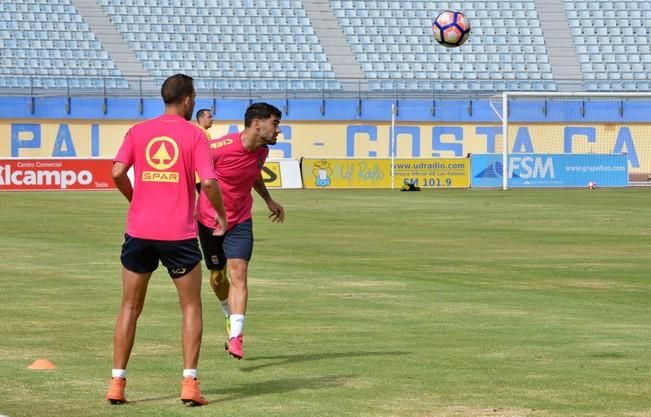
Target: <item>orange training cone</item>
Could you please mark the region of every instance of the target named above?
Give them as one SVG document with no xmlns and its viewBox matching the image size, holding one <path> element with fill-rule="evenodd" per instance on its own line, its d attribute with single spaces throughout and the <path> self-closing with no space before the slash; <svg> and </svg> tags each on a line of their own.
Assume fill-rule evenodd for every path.
<svg viewBox="0 0 651 417">
<path fill-rule="evenodd" d="M 57 368 L 51 361 L 42 358 L 35 361 L 29 366 L 28 365 L 28 369 L 37 370 L 48 370 L 55 369 Z"/>
</svg>

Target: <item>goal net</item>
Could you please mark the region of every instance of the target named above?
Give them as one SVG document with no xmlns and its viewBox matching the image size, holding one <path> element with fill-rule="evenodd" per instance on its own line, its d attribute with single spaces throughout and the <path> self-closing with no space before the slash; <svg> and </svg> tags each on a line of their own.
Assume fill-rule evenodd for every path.
<svg viewBox="0 0 651 417">
<path fill-rule="evenodd" d="M 473 160 L 473 186 L 480 185 L 506 188 L 521 187 L 583 187 L 593 182 L 602 187 L 618 187 L 649 184 L 651 176 L 651 93 L 564 93 L 506 92 L 491 99 L 491 105 L 502 122 L 502 154 L 488 154 Z"/>
</svg>

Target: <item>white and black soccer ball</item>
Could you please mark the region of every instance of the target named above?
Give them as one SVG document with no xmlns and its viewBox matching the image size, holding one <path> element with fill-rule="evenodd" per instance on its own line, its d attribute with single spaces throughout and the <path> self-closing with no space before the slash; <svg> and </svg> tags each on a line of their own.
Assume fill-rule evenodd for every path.
<svg viewBox="0 0 651 417">
<path fill-rule="evenodd" d="M 456 11 L 451 11 L 447 10 L 439 14 L 434 21 L 432 27 L 436 41 L 446 47 L 451 48 L 460 46 L 467 41 L 470 34 L 471 28 L 469 20 L 462 12 Z"/>
</svg>

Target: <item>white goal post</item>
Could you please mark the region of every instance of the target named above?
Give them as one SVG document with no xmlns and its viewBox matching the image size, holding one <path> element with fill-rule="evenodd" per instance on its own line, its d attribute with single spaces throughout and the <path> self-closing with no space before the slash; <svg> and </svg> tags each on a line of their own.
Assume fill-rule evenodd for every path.
<svg viewBox="0 0 651 417">
<path fill-rule="evenodd" d="M 502 188 L 523 187 L 581 187 L 581 181 L 607 186 L 648 185 L 651 180 L 651 93 L 605 92 L 505 92 L 491 98 L 490 104 L 502 123 L 502 143 L 501 162 L 494 167 L 501 167 Z M 550 161 L 562 168 L 545 165 Z"/>
</svg>

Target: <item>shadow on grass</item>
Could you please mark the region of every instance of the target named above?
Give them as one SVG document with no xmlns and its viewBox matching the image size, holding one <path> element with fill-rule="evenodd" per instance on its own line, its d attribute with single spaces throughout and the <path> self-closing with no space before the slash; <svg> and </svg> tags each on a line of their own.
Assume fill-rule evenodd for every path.
<svg viewBox="0 0 651 417">
<path fill-rule="evenodd" d="M 251 384 L 242 384 L 221 389 L 202 389 L 203 393 L 210 402 L 208 405 L 215 403 L 223 402 L 264 395 L 286 393 L 301 390 L 308 390 L 327 389 L 343 385 L 346 381 L 353 378 L 349 376 L 327 376 L 325 377 L 303 378 L 287 378 Z M 240 368 L 244 372 L 250 372 L 270 367 L 303 362 L 333 359 L 344 359 L 379 356 L 402 356 L 412 354 L 409 352 L 397 351 L 369 352 L 364 351 L 360 352 L 339 352 L 312 354 L 262 356 L 247 358 L 245 362 L 264 361 L 272 361 L 268 363 Z M 132 400 L 128 402 L 134 404 L 164 401 L 172 399 L 178 399 L 178 395 L 170 395 Z M 216 400 L 214 396 L 222 397 Z"/>
<path fill-rule="evenodd" d="M 174 399 L 179 399 L 179 404 L 180 402 L 179 396 L 178 394 L 176 395 L 172 395 L 155 397 L 145 398 L 134 400 L 128 399 L 128 401 L 127 405 L 113 406 L 110 407 L 128 407 L 128 404 L 137 404 L 142 403 L 157 402 L 169 400 Z"/>
<path fill-rule="evenodd" d="M 252 366 L 244 366 L 240 368 L 243 372 L 251 372 L 270 367 L 302 362 L 314 361 L 332 359 L 346 359 L 362 357 L 381 356 L 400 356 L 409 355 L 411 352 L 397 351 L 369 352 L 339 352 L 312 354 L 281 355 L 273 356 L 259 356 L 246 359 L 246 362 L 259 361 L 271 361 L 273 362 Z"/>
<path fill-rule="evenodd" d="M 246 398 L 272 394 L 279 394 L 302 390 L 315 390 L 333 388 L 342 385 L 352 377 L 336 376 L 324 376 L 326 377 L 302 378 L 288 378 L 272 380 L 264 382 L 248 384 L 241 384 L 221 389 L 213 389 L 203 390 L 204 394 L 210 402 L 210 404 L 238 400 Z M 215 400 L 214 396 L 220 396 L 221 398 Z"/>
<path fill-rule="evenodd" d="M 273 394 L 278 394 L 302 390 L 312 390 L 332 388 L 343 384 L 351 377 L 335 376 L 329 377 L 299 378 L 286 378 L 251 384 L 241 384 L 221 389 L 202 389 L 202 393 L 209 401 L 208 405 L 219 402 L 226 402 L 251 397 Z M 130 404 L 138 404 L 154 402 L 160 402 L 179 398 L 178 394 L 177 395 L 162 396 L 130 400 L 128 404 L 118 407 L 126 407 Z M 219 399 L 215 399 L 214 396 L 219 396 Z"/>
</svg>

